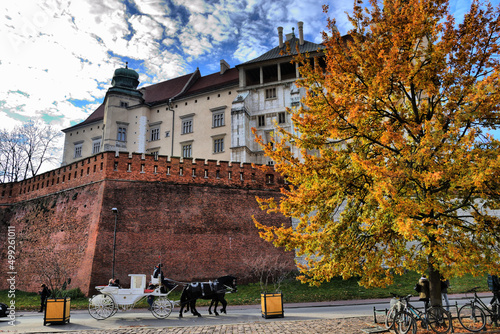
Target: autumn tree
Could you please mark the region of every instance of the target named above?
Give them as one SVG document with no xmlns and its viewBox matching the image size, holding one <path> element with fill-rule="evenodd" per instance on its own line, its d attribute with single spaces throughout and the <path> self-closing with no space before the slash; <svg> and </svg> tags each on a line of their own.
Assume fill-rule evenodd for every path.
<svg viewBox="0 0 500 334">
<path fill-rule="evenodd" d="M 42 166 L 53 162 L 57 159 L 55 153 L 57 150 L 57 140 L 62 134 L 49 125 L 40 124 L 33 121 L 30 121 L 22 125 L 16 127 L 10 131 L 4 130 L 0 130 L 0 183 L 20 181 L 37 175 Z"/>
<path fill-rule="evenodd" d="M 358 0 L 348 18 L 354 27 L 346 36 L 340 37 L 332 19 L 328 20 L 328 31 L 323 33 L 326 68 L 302 54 L 294 60 L 300 64 L 301 79 L 296 82 L 307 92 L 299 109 L 290 110 L 296 131 L 292 133 L 280 129 L 275 143 L 267 144 L 258 139 L 269 157 L 275 161 L 275 168 L 286 177 L 289 184 L 280 200 L 258 198 L 263 209 L 299 219 L 296 227 L 268 227 L 256 221 L 262 237 L 278 246 L 306 256 L 307 264 L 301 266 L 301 281 L 318 284 L 335 276 L 350 277 L 358 275 L 363 286 L 383 286 L 392 282 L 393 275 L 403 275 L 406 269 L 428 274 L 431 282 L 431 301 L 433 305 L 441 304 L 439 275 L 449 278 L 471 273 L 475 275 L 500 271 L 500 219 L 493 214 L 500 204 L 500 170 L 499 141 L 488 133 L 500 126 L 499 62 L 498 55 L 499 9 L 474 1 L 461 23 L 456 23 L 449 12 L 448 2 L 441 0 L 394 0 L 381 2 L 371 0 L 366 10 Z M 298 149 L 300 156 L 292 154 Z"/>
</svg>

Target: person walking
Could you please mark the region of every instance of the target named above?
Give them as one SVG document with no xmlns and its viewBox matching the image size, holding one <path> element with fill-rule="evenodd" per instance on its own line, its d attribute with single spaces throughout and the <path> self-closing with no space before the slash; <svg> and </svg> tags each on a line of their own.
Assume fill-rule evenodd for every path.
<svg viewBox="0 0 500 334">
<path fill-rule="evenodd" d="M 449 311 L 450 306 L 449 305 L 448 292 L 449 284 L 449 280 L 442 277 L 441 278 L 441 294 L 446 306 L 446 310 Z"/>
<path fill-rule="evenodd" d="M 420 299 L 419 300 L 424 302 L 425 308 L 429 307 L 430 294 L 429 285 L 429 281 L 426 276 L 425 273 L 419 280 L 418 284 L 420 287 L 419 297 Z"/>
<path fill-rule="evenodd" d="M 44 311 L 47 298 L 50 296 L 50 291 L 45 284 L 41 284 L 41 286 L 42 290 L 40 291 L 39 292 L 41 300 L 41 306 L 39 312 L 43 312 Z"/>
</svg>

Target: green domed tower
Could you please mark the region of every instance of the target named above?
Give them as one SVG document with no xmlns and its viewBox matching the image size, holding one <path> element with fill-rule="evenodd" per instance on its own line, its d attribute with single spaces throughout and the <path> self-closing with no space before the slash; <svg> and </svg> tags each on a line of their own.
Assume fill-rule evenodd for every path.
<svg viewBox="0 0 500 334">
<path fill-rule="evenodd" d="M 135 70 L 129 69 L 127 64 L 125 68 L 120 68 L 115 70 L 114 75 L 112 81 L 112 87 L 107 92 L 112 92 L 123 93 L 139 97 L 142 97 L 142 93 L 136 89 L 139 84 L 139 75 Z"/>
</svg>

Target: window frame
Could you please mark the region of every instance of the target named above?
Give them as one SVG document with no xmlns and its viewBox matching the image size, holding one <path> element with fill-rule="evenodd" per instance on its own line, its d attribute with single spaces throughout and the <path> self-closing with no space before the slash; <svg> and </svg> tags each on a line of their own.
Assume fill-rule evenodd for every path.
<svg viewBox="0 0 500 334">
<path fill-rule="evenodd" d="M 74 158 L 80 158 L 82 157 L 83 145 L 83 141 L 79 141 L 81 142 L 75 142 L 74 145 Z"/>
<path fill-rule="evenodd" d="M 272 99 L 276 99 L 277 97 L 276 87 L 271 87 L 273 88 L 266 88 L 265 91 L 265 99 L 267 100 Z"/>
<path fill-rule="evenodd" d="M 223 137 L 217 136 L 219 137 L 214 137 L 212 143 L 212 153 L 216 154 L 223 153 L 225 152 L 224 141 L 224 137 Z"/>
<path fill-rule="evenodd" d="M 117 131 L 117 141 L 122 142 L 126 142 L 127 140 L 127 127 L 123 125 L 119 125 Z"/>
<path fill-rule="evenodd" d="M 92 153 L 93 155 L 101 152 L 100 148 L 101 149 L 102 138 L 100 137 L 96 137 L 98 138 L 92 138 Z"/>
<path fill-rule="evenodd" d="M 286 116 L 286 112 L 278 112 L 278 124 L 283 124 L 287 123 Z"/>
<path fill-rule="evenodd" d="M 161 127 L 157 126 L 150 129 L 150 141 L 156 141 L 160 140 L 160 128 Z"/>
<path fill-rule="evenodd" d="M 193 156 L 193 141 L 187 141 L 189 142 L 184 142 L 180 143 L 181 147 L 181 155 L 183 159 L 186 158 L 192 158 Z M 190 153 L 188 154 L 190 155 L 186 155 L 186 152 Z"/>
<path fill-rule="evenodd" d="M 258 115 L 257 118 L 258 127 L 262 127 L 266 126 L 266 116 L 264 115 Z"/>
</svg>

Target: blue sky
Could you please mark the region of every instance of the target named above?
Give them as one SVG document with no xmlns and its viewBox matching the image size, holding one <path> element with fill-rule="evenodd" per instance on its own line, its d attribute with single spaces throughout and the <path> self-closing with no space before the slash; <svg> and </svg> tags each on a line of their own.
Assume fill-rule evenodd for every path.
<svg viewBox="0 0 500 334">
<path fill-rule="evenodd" d="M 38 119 L 50 123 L 60 130 L 84 120 L 101 103 L 110 84 L 114 70 L 129 62 L 129 67 L 139 72 L 141 85 L 147 85 L 192 72 L 198 67 L 204 76 L 218 71 L 220 59 L 225 59 L 232 67 L 260 55 L 278 44 L 277 26 L 284 26 L 284 33 L 290 33 L 299 21 L 304 21 L 305 40 L 321 42 L 321 31 L 325 29 L 326 17 L 322 10 L 322 4 L 329 4 L 331 17 L 335 17 L 341 35 L 351 29 L 344 13 L 352 10 L 353 1 L 280 0 L 135 0 L 20 0 L 3 2 L 0 6 L 0 100 L 0 128 L 11 128 L 30 119 Z M 451 0 L 450 10 L 458 20 L 470 8 L 470 0 L 455 1 Z M 499 0 L 492 3 L 498 5 Z"/>
</svg>

